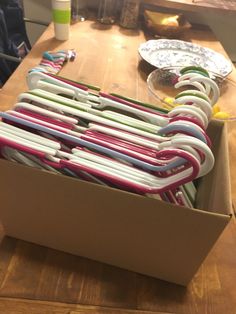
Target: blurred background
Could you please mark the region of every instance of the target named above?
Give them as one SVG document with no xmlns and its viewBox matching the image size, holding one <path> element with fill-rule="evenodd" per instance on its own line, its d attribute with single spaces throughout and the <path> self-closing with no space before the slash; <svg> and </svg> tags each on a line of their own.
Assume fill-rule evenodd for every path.
<svg viewBox="0 0 236 314">
<path fill-rule="evenodd" d="M 229 7 L 234 10 L 225 11 L 223 13 L 218 10 L 198 10 L 197 6 L 194 6 L 188 5 L 190 0 L 173 1 L 153 0 L 145 0 L 141 2 L 141 9 L 150 9 L 160 11 L 158 12 L 183 13 L 184 15 L 191 24 L 198 24 L 208 26 L 215 34 L 217 38 L 221 43 L 233 62 L 236 62 L 236 41 L 232 39 L 232 34 L 236 27 L 236 2 L 229 1 Z M 49 23 L 51 20 L 51 0 L 22 0 L 24 7 L 26 18 L 39 19 Z M 44 30 L 44 26 L 35 25 L 29 24 L 27 30 L 32 46 L 34 43 Z M 78 0 L 81 6 L 86 5 L 87 8 L 95 11 L 99 5 L 100 0 Z M 222 0 L 215 0 L 211 3 L 219 7 L 222 3 Z M 201 0 L 198 5 L 203 5 L 205 1 L 209 6 L 209 0 Z M 122 0 L 117 0 L 120 4 L 120 8 L 122 5 Z M 197 5 L 198 0 L 194 0 L 195 4 Z M 184 10 L 179 9 L 183 6 Z M 174 3 L 178 3 L 178 6 Z"/>
</svg>

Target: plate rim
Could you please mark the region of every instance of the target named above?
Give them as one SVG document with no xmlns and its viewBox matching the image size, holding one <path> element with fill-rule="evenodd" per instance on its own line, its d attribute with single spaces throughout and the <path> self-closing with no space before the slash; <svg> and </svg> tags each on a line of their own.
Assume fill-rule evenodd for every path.
<svg viewBox="0 0 236 314">
<path fill-rule="evenodd" d="M 157 68 L 161 68 L 171 66 L 175 66 L 177 65 L 170 64 L 166 64 L 166 65 L 162 67 L 158 66 L 151 61 L 150 62 L 150 58 L 146 58 L 148 57 L 143 53 L 142 49 L 148 45 L 152 42 L 156 42 L 155 43 L 162 41 L 163 42 L 175 42 L 186 43 L 192 45 L 192 46 L 201 48 L 207 51 L 209 51 L 215 55 L 220 56 L 222 60 L 224 60 L 227 65 L 227 74 L 223 74 L 222 72 L 217 69 L 217 71 L 213 71 L 216 73 L 224 77 L 226 77 L 232 72 L 233 68 L 232 64 L 230 61 L 230 59 L 228 59 L 222 54 L 210 48 L 199 45 L 199 44 L 181 40 L 175 39 L 151 39 L 147 41 L 140 44 L 138 48 L 138 51 L 141 58 L 153 66 Z M 184 50 L 179 49 L 182 51 Z M 208 69 L 211 71 L 213 70 Z"/>
</svg>

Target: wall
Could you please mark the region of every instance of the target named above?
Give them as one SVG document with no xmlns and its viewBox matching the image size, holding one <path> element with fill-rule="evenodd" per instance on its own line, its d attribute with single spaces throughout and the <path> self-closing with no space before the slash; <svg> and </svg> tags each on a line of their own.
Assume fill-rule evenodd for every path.
<svg viewBox="0 0 236 314">
<path fill-rule="evenodd" d="M 33 19 L 40 20 L 44 22 L 48 22 L 48 24 L 51 20 L 51 1 L 49 0 L 39 0 L 41 1 L 35 0 L 24 0 L 23 3 L 24 3 L 24 7 L 25 17 Z M 33 45 L 45 29 L 45 26 L 30 23 L 26 23 L 27 31 L 31 44 Z"/>
<path fill-rule="evenodd" d="M 221 43 L 233 62 L 236 62 L 236 41 L 235 39 L 236 37 L 234 33 L 236 30 L 236 12 L 231 14 L 226 12 L 225 14 L 207 14 L 202 15 L 205 22 L 206 23 L 210 26 L 217 38 Z"/>
</svg>

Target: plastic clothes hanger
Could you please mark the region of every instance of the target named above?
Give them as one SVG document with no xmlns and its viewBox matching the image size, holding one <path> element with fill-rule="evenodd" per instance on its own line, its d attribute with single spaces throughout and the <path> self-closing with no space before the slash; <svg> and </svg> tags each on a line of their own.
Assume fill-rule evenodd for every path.
<svg viewBox="0 0 236 314">
<path fill-rule="evenodd" d="M 55 167 L 50 166 L 41 160 L 35 155 L 30 154 L 23 151 L 18 150 L 8 146 L 4 146 L 1 150 L 1 154 L 2 154 L 4 158 L 10 161 L 14 161 L 19 163 L 25 165 L 36 168 L 42 170 L 46 170 L 54 172 L 56 174 L 60 174 L 62 173 L 54 168 Z"/>
<path fill-rule="evenodd" d="M 171 147 L 182 147 L 182 145 L 188 145 L 204 153 L 205 159 L 201 166 L 200 170 L 199 177 L 204 175 L 211 171 L 214 165 L 214 156 L 212 152 L 208 146 L 201 141 L 195 138 L 183 137 L 177 137 L 169 141 L 160 143 L 160 147 L 164 148 Z"/>
<path fill-rule="evenodd" d="M 93 101 L 87 101 L 86 104 L 91 106 L 88 108 L 93 108 L 101 110 L 107 107 L 110 107 L 121 110 L 131 113 L 135 114 L 139 118 L 141 117 L 144 121 L 153 123 L 157 125 L 163 126 L 168 124 L 170 119 L 168 115 L 158 112 L 158 110 L 152 110 L 144 108 L 139 105 L 137 105 L 104 93 L 100 93 L 99 96 L 94 97 Z M 80 109 L 82 109 L 83 103 L 73 100 L 69 100 L 68 98 L 61 96 L 56 95 L 47 91 L 46 92 L 39 89 L 31 90 L 31 93 L 56 102 Z M 199 119 L 199 117 L 190 109 L 189 111 L 195 119 Z M 179 114 L 179 119 L 181 118 L 181 114 Z M 202 124 L 201 118 L 199 123 Z M 192 120 L 193 124 L 196 120 Z"/>
<path fill-rule="evenodd" d="M 34 102 L 34 105 L 41 106 L 45 107 L 45 108 L 49 109 L 72 116 L 78 119 L 79 118 L 85 119 L 91 122 L 95 122 L 101 124 L 106 125 L 110 127 L 121 129 L 135 134 L 142 135 L 146 136 L 150 138 L 155 139 L 154 133 L 147 132 L 145 122 L 139 121 L 140 123 L 139 125 L 140 129 L 135 128 L 131 126 L 133 120 L 125 118 L 124 124 L 120 123 L 120 116 L 117 115 L 113 116 L 113 113 L 105 112 L 103 113 L 93 109 L 86 112 L 62 105 L 57 103 L 31 94 L 24 93 L 19 96 L 19 100 L 26 100 Z M 154 131 L 155 126 L 150 124 L 150 126 Z M 111 118 L 119 121 L 112 121 Z M 103 114 L 107 118 L 101 116 Z M 145 128 L 145 131 L 142 129 Z M 151 131 L 150 129 L 147 130 Z M 155 128 L 158 129 L 158 127 Z M 149 127 L 149 123 L 148 126 Z"/>
<path fill-rule="evenodd" d="M 215 82 L 215 81 L 208 77 L 206 77 L 198 73 L 187 73 L 182 75 L 178 78 L 178 82 L 175 84 L 175 88 L 179 88 L 185 86 L 193 86 L 195 87 L 201 92 L 207 96 L 211 95 L 211 100 L 210 102 L 212 106 L 216 103 L 219 98 L 220 94 L 219 88 Z"/>
<path fill-rule="evenodd" d="M 61 148 L 60 144 L 58 141 L 47 139 L 43 137 L 24 130 L 22 130 L 22 129 L 9 124 L 5 123 L 1 121 L 0 124 L 0 132 L 5 131 L 3 132 L 8 133 L 22 138 L 30 141 L 36 143 L 52 148 L 56 150 Z"/>
<path fill-rule="evenodd" d="M 18 102 L 20 103 L 16 103 L 13 107 L 16 111 L 21 108 L 26 110 L 34 112 L 39 114 L 44 115 L 51 118 L 61 121 L 71 124 L 76 125 L 78 122 L 78 120 L 74 118 L 63 115 L 52 111 L 41 108 L 42 107 L 35 106 L 25 102 Z"/>
<path fill-rule="evenodd" d="M 150 193 L 160 193 L 166 190 L 174 187 L 189 181 L 192 181 L 193 177 L 197 176 L 199 169 L 199 164 L 197 160 L 191 155 L 185 152 L 179 151 L 179 155 L 177 152 L 170 149 L 165 153 L 176 155 L 177 154 L 181 157 L 186 159 L 191 163 L 192 167 L 191 169 L 187 169 L 178 174 L 174 175 L 170 178 L 158 178 L 154 177 L 152 182 L 153 185 L 149 185 L 141 183 L 137 180 L 133 179 L 128 179 L 123 177 L 122 173 L 116 172 L 105 166 L 102 167 L 93 162 L 87 160 L 85 161 L 82 159 L 74 159 L 69 161 L 61 159 L 61 164 L 71 169 L 76 171 L 78 168 L 93 174 L 99 177 L 102 177 L 109 181 L 111 181 L 118 184 L 127 186 L 131 189 L 138 191 L 143 194 Z M 159 151 L 160 157 L 164 153 Z"/>
<path fill-rule="evenodd" d="M 81 135 L 81 138 L 75 137 L 59 131 L 52 129 L 46 127 L 23 119 L 15 116 L 13 116 L 7 113 L 1 113 L 2 118 L 34 129 L 37 130 L 48 133 L 61 139 L 74 143 L 74 145 L 81 145 L 88 148 L 97 150 L 99 152 L 106 154 L 115 158 L 119 158 L 136 165 L 137 166 L 148 170 L 149 171 L 165 171 L 169 168 L 173 167 L 173 165 L 161 166 L 155 166 L 137 159 L 138 158 L 133 158 L 125 154 L 103 146 L 98 144 L 94 143 L 94 140 L 85 135 Z M 182 140 L 182 145 L 186 144 Z M 210 160 L 206 157 L 206 161 Z M 100 143 L 101 144 L 101 140 Z"/>
<path fill-rule="evenodd" d="M 49 73 L 35 72 L 31 72 L 27 75 L 26 79 L 29 89 L 34 89 L 37 84 L 38 80 L 44 79 L 49 82 L 51 82 L 56 85 L 71 89 L 72 90 L 74 91 L 75 95 L 79 94 L 86 95 L 88 94 L 88 88 L 77 83 L 74 83 L 63 80 L 62 78 L 60 79 L 56 76 L 48 74 Z"/>
<path fill-rule="evenodd" d="M 52 155 L 56 155 L 56 152 L 57 150 L 50 147 L 39 144 L 23 138 L 19 136 L 14 135 L 5 131 L 1 130 L 0 134 L 0 138 L 1 142 L 6 141 L 4 142 L 8 141 L 12 143 L 15 143 L 15 145 L 21 145 L 23 148 L 23 146 L 31 150 L 37 150 L 42 153 Z"/>
<path fill-rule="evenodd" d="M 58 138 L 63 139 L 71 143 L 75 146 L 77 145 L 81 145 L 88 148 L 97 150 L 98 151 L 111 156 L 115 158 L 119 158 L 125 160 L 130 163 L 132 163 L 142 168 L 145 168 L 150 171 L 165 171 L 173 167 L 172 165 L 166 166 L 165 165 L 161 166 L 154 166 L 148 163 L 129 156 L 105 147 L 97 144 L 93 143 L 89 137 L 85 135 L 81 135 L 82 139 L 78 137 L 72 136 L 54 129 L 49 128 L 15 116 L 7 113 L 0 113 L 1 116 L 8 121 L 11 121 L 26 127 L 28 127 L 38 131 L 45 132 Z M 51 151 L 46 151 L 51 154 Z M 55 151 L 54 153 L 53 155 L 55 155 Z"/>
<path fill-rule="evenodd" d="M 149 165 L 138 160 L 132 159 L 128 156 L 114 152 L 111 150 L 105 148 L 105 147 L 97 145 L 94 145 L 94 143 L 82 139 L 89 139 L 89 137 L 85 135 L 81 134 L 80 135 L 81 139 L 79 138 L 79 134 L 76 134 L 76 137 L 68 134 L 69 133 L 63 133 L 68 130 L 63 130 L 64 132 L 47 127 L 36 123 L 32 121 L 26 120 L 22 118 L 22 114 L 21 117 L 7 113 L 1 113 L 2 118 L 6 119 L 7 121 L 11 121 L 26 127 L 29 127 L 35 130 L 36 130 L 48 133 L 61 139 L 64 139 L 72 143 L 74 143 L 74 145 L 84 145 L 89 148 L 96 148 L 104 153 L 108 153 L 114 155 L 115 153 L 115 157 L 123 157 L 128 161 L 136 162 L 139 165 L 144 167 L 148 167 Z M 157 170 L 161 170 L 159 167 Z"/>
<path fill-rule="evenodd" d="M 84 103 L 90 104 L 92 108 L 102 109 L 108 106 L 115 108 L 119 108 L 121 110 L 125 110 L 134 114 L 139 117 L 143 118 L 146 121 L 154 122 L 159 125 L 166 125 L 169 119 L 163 113 L 157 110 L 149 109 L 146 108 L 119 98 L 112 95 L 108 95 L 104 93 L 100 93 L 99 95 L 95 96 L 88 93 L 88 97 L 92 97 L 91 102 L 88 98 Z M 51 100 L 56 100 L 55 95 L 54 96 L 46 90 L 46 93 L 41 93 L 41 97 L 46 97 Z M 62 98 L 57 98 L 57 102 L 63 102 L 63 97 L 68 103 L 69 101 L 66 97 L 58 96 Z M 34 87 L 34 88 L 39 87 L 44 87 L 38 83 L 41 81 L 39 80 L 36 85 L 32 85 L 31 88 Z M 52 87 L 51 91 L 55 93 L 55 87 L 51 83 Z M 67 92 L 65 90 L 61 90 L 62 94 Z M 70 90 L 70 96 L 73 91 Z M 57 92 L 59 92 L 57 85 Z M 50 86 L 46 89 L 49 90 Z M 74 105 L 71 103 L 72 107 Z M 39 94 L 39 90 L 38 91 Z"/>
<path fill-rule="evenodd" d="M 201 108 L 201 109 L 206 115 L 209 121 L 212 115 L 212 108 L 210 103 L 205 100 L 200 98 L 196 96 L 192 96 L 188 95 L 189 96 L 181 96 L 173 101 L 175 102 L 173 103 L 178 104 L 182 104 L 184 105 L 190 103 L 195 106 L 195 105 Z"/>
</svg>

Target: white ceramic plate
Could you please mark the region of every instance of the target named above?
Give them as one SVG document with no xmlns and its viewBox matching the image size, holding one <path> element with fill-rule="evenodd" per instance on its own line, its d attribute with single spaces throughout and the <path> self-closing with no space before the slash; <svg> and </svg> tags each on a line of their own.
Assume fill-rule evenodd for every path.
<svg viewBox="0 0 236 314">
<path fill-rule="evenodd" d="M 193 65 L 200 66 L 208 70 L 216 73 L 221 75 L 225 77 L 232 71 L 232 65 L 230 61 L 226 59 L 223 55 L 212 50 L 193 43 L 177 40 L 160 39 L 158 40 L 150 40 L 140 45 L 138 50 L 141 57 L 146 61 L 152 65 L 158 68 L 173 66 L 184 66 Z"/>
</svg>

